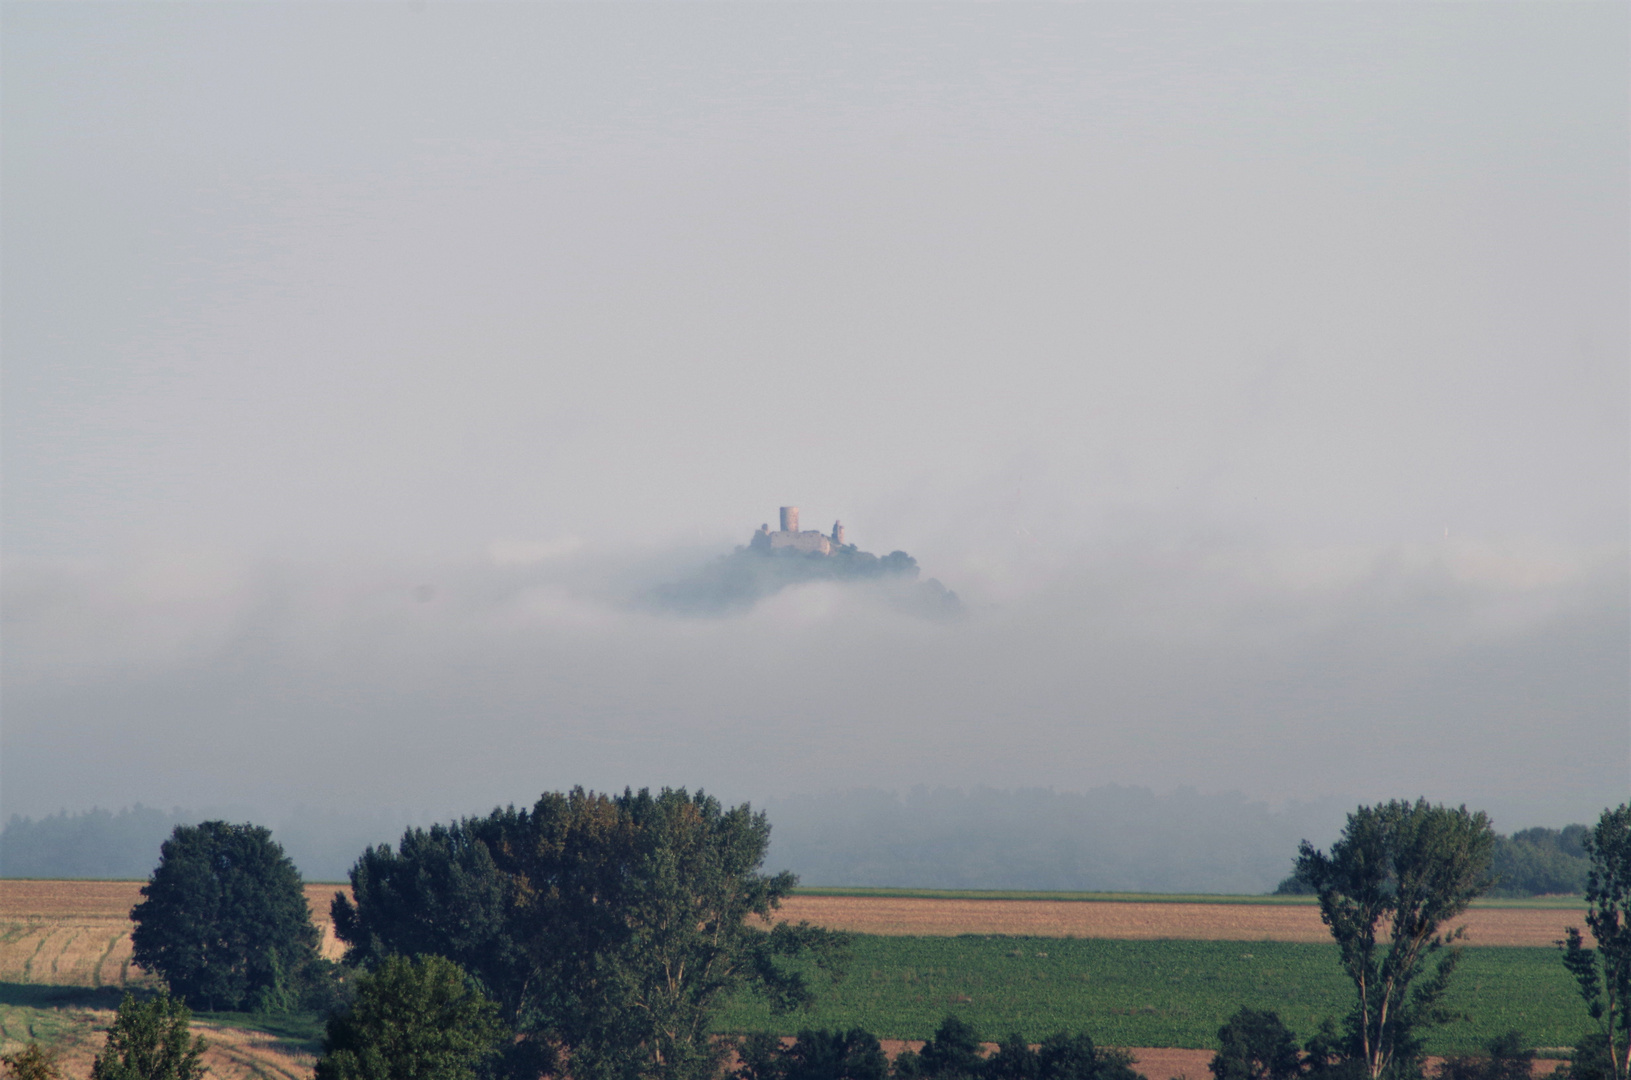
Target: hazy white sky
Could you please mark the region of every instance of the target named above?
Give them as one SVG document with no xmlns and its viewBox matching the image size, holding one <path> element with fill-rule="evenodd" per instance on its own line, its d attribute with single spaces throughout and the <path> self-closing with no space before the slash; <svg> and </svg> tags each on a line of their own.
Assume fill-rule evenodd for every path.
<svg viewBox="0 0 1631 1080">
<path fill-rule="evenodd" d="M 125 803 L 394 804 L 467 811 L 574 782 L 704 784 L 734 798 L 844 786 L 1182 784 L 1269 799 L 1419 795 L 1492 807 L 1505 827 L 1581 819 L 1631 791 L 1628 18 L 1625 5 L 4 4 L 0 44 L 5 650 L 0 803 L 7 814 Z M 960 624 L 923 624 L 831 587 L 796 590 L 738 619 L 684 620 L 631 610 L 627 598 L 746 540 L 784 502 L 878 553 L 904 547 L 970 605 Z"/>
</svg>

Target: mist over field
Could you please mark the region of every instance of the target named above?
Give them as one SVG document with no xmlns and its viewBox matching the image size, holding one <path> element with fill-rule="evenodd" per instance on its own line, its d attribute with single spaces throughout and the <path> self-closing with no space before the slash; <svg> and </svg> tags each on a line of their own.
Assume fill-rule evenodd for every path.
<svg viewBox="0 0 1631 1080">
<path fill-rule="evenodd" d="M 805 885 L 933 888 L 1258 893 L 1271 891 L 1289 872 L 1300 839 L 1326 846 L 1337 834 L 1348 806 L 1331 799 L 1273 810 L 1233 795 L 1205 795 L 1182 789 L 1166 794 L 1112 785 L 1081 793 L 920 787 L 904 793 L 854 788 L 770 799 L 758 805 L 773 824 L 767 870 L 793 870 Z M 266 824 L 308 881 L 343 881 L 366 847 L 398 843 L 404 829 L 431 825 L 434 820 L 399 808 L 376 807 L 347 814 L 299 807 L 272 818 L 241 805 L 161 809 L 141 807 L 9 819 L 0 833 L 0 874 L 6 877 L 140 879 L 152 873 L 160 846 L 176 825 L 218 819 Z"/>
<path fill-rule="evenodd" d="M 0 378 L 0 815 L 128 807 L 234 808 L 263 821 L 330 820 L 345 838 L 480 811 L 562 787 L 686 786 L 769 807 L 794 870 L 877 883 L 908 849 L 928 876 L 946 834 L 1001 850 L 1027 819 L 1062 844 L 1006 854 L 1025 882 L 1078 872 L 1079 887 L 1246 887 L 1285 838 L 1330 839 L 1344 806 L 1414 795 L 1490 810 L 1500 831 L 1589 820 L 1631 788 L 1631 397 L 1627 13 L 1624 6 L 431 5 L 8 5 L 0 11 Z M 786 504 L 879 555 L 902 549 L 958 599 L 954 618 L 905 579 L 748 581 L 720 562 Z M 1184 819 L 1241 823 L 1234 864 L 1206 866 Z"/>
</svg>

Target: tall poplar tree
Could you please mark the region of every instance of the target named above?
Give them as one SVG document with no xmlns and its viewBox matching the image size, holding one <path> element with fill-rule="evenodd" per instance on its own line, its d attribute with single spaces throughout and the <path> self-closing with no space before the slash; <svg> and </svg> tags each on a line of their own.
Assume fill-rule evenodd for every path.
<svg viewBox="0 0 1631 1080">
<path fill-rule="evenodd" d="M 1586 949 L 1580 929 L 1570 926 L 1566 931 L 1564 963 L 1577 980 L 1589 1014 L 1597 1024 L 1614 1080 L 1631 1078 L 1631 804 L 1623 804 L 1616 809 L 1604 810 L 1597 825 L 1585 835 L 1584 844 L 1590 863 L 1586 892 L 1587 911 L 1586 923 L 1596 941 L 1595 949 Z"/>
<path fill-rule="evenodd" d="M 1494 834 L 1485 813 L 1430 805 L 1424 798 L 1415 802 L 1397 801 L 1356 809 L 1328 856 L 1303 841 L 1296 874 L 1315 886 L 1322 917 L 1339 947 L 1342 967 L 1355 985 L 1357 1000 L 1348 1022 L 1349 1054 L 1362 1062 L 1371 1080 L 1408 1070 L 1420 1058 L 1420 1029 L 1450 1019 L 1440 1004 L 1459 956 L 1459 949 L 1444 947 L 1461 936 L 1461 929 L 1444 934 L 1440 929 L 1489 886 Z"/>
</svg>

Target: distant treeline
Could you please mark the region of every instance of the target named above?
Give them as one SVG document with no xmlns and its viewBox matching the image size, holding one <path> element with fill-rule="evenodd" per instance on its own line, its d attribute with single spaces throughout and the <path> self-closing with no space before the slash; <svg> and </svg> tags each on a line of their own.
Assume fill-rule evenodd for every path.
<svg viewBox="0 0 1631 1080">
<path fill-rule="evenodd" d="M 1204 795 L 1187 789 L 1159 795 L 1142 788 L 1109 786 L 1082 793 L 1022 790 L 917 788 L 903 794 L 868 789 L 775 799 L 764 805 L 772 825 L 768 870 L 794 869 L 807 885 L 1222 893 L 1297 892 L 1303 886 L 1286 876 L 1302 838 L 1323 847 L 1336 837 L 1351 805 L 1343 800 L 1292 805 L 1277 811 L 1238 795 Z M 157 863 L 159 846 L 177 824 L 192 824 L 212 817 L 255 818 L 243 808 L 163 811 L 139 805 L 115 813 L 102 809 L 34 818 L 11 816 L 0 833 L 0 877 L 146 879 Z M 273 832 L 307 880 L 342 880 L 366 846 L 396 841 L 411 815 L 298 810 L 272 823 Z M 1530 828 L 1497 840 L 1494 895 L 1515 896 L 1582 891 L 1586 864 L 1580 841 L 1586 826 L 1572 825 L 1564 829 Z"/>
<path fill-rule="evenodd" d="M 1584 893 L 1590 863 L 1582 844 L 1589 828 L 1582 824 L 1571 824 L 1560 830 L 1541 827 L 1525 829 L 1508 836 L 1497 835 L 1492 868 L 1494 883 L 1485 895 L 1496 897 L 1522 897 Z M 1315 891 L 1311 885 L 1294 874 L 1284 879 L 1275 891 L 1285 895 L 1312 895 Z"/>
<path fill-rule="evenodd" d="M 158 863 L 160 846 L 178 824 L 193 824 L 212 818 L 248 819 L 257 816 L 240 808 L 206 808 L 205 813 L 176 809 L 163 811 L 138 804 L 115 813 L 99 808 L 80 813 L 62 812 L 37 819 L 12 815 L 0 832 L 0 877 L 37 878 L 146 879 Z M 308 881 L 341 881 L 367 845 L 396 841 L 405 825 L 419 823 L 397 815 L 296 810 L 277 823 L 273 833 Z"/>
</svg>

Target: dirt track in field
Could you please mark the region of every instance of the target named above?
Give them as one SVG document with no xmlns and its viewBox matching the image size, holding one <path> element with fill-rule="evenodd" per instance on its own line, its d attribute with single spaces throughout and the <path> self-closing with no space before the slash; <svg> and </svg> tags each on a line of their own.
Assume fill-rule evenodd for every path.
<svg viewBox="0 0 1631 1080">
<path fill-rule="evenodd" d="M 915 898 L 793 896 L 783 903 L 781 917 L 831 928 L 871 934 L 945 936 L 964 934 L 1019 935 L 1137 940 L 1164 939 L 1323 942 L 1331 940 L 1313 905 L 1230 904 L 1139 902 L 923 899 Z M 1466 942 L 1471 945 L 1548 947 L 1563 936 L 1564 926 L 1583 925 L 1583 912 L 1559 909 L 1473 908 L 1454 922 L 1467 928 Z"/>
</svg>

